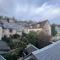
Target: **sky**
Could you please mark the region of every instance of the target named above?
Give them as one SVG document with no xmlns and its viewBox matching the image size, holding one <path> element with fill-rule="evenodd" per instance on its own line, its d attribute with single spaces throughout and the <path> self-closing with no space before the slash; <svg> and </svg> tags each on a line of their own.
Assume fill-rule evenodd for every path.
<svg viewBox="0 0 60 60">
<path fill-rule="evenodd" d="M 0 0 L 0 15 L 4 16 L 13 17 L 14 17 L 20 20 L 27 20 L 40 21 L 47 19 L 52 23 L 60 24 L 60 0 Z"/>
</svg>

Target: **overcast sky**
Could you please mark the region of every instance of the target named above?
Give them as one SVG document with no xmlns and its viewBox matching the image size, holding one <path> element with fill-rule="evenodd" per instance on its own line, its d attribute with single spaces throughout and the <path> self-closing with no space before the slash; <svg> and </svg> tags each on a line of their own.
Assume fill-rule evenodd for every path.
<svg viewBox="0 0 60 60">
<path fill-rule="evenodd" d="M 53 23 L 57 23 L 60 24 L 60 0 L 0 0 L 0 15 L 8 16 L 12 17 L 13 15 L 15 18 L 29 20 L 34 20 L 39 21 L 47 19 L 51 22 Z"/>
</svg>

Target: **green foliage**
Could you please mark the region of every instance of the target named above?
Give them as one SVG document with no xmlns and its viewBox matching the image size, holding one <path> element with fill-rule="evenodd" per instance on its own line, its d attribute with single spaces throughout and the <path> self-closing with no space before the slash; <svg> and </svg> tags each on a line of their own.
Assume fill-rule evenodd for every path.
<svg viewBox="0 0 60 60">
<path fill-rule="evenodd" d="M 51 28 L 51 32 L 52 36 L 54 36 L 58 33 L 57 32 L 55 28 L 55 24 L 52 24 Z"/>
<path fill-rule="evenodd" d="M 38 46 L 38 48 L 42 48 L 50 44 L 51 38 L 51 36 L 48 36 L 45 32 L 41 31 L 37 36 Z"/>
<path fill-rule="evenodd" d="M 8 43 L 9 43 L 11 39 L 5 36 L 1 38 L 3 39 L 2 40 Z"/>
<path fill-rule="evenodd" d="M 16 48 L 14 49 L 9 53 L 4 56 L 6 59 L 7 60 L 18 60 L 16 59 L 23 56 L 23 51 L 26 47 L 26 44 L 22 42 L 20 42 L 18 48 L 14 47 Z M 15 46 L 16 46 L 16 45 L 15 44 Z"/>
<path fill-rule="evenodd" d="M 26 35 L 24 33 L 24 37 L 22 37 L 22 40 L 26 43 L 27 41 L 28 45 L 30 43 L 39 48 L 41 48 L 50 44 L 51 37 L 46 34 L 45 32 L 41 31 L 39 34 L 35 32 L 32 31 L 30 32 Z"/>
<path fill-rule="evenodd" d="M 6 41 L 11 48 L 11 49 L 15 50 L 11 53 L 6 55 L 5 58 L 8 60 L 17 60 L 18 57 L 22 57 L 23 55 L 23 51 L 26 47 L 28 43 L 29 44 L 30 43 L 39 48 L 41 48 L 51 43 L 49 43 L 50 39 L 50 36 L 46 35 L 44 32 L 40 32 L 38 35 L 36 32 L 32 32 L 32 31 L 27 34 L 24 33 L 24 31 L 20 39 L 19 38 L 19 42 L 17 38 L 14 39 L 17 39 L 17 42 L 13 41 L 13 38 L 9 37 L 11 38 L 7 38 L 5 35 L 4 38 L 1 38 L 5 41 Z"/>
<path fill-rule="evenodd" d="M 17 60 L 18 57 L 14 54 L 7 54 L 3 56 L 6 58 L 4 59 L 9 60 Z"/>
<path fill-rule="evenodd" d="M 20 37 L 20 35 L 16 34 L 15 34 L 12 36 L 10 37 L 16 39 Z"/>
<path fill-rule="evenodd" d="M 37 36 L 36 32 L 32 32 L 32 30 L 27 36 L 27 38 L 28 42 L 36 46 L 37 42 Z"/>
<path fill-rule="evenodd" d="M 20 41 L 19 39 L 19 42 L 17 38 L 17 42 L 13 41 L 13 38 L 9 37 L 11 38 L 9 38 L 5 36 L 1 39 L 4 40 L 6 43 L 7 41 L 7 43 L 10 47 L 12 51 L 13 52 L 8 53 L 10 54 L 5 55 L 5 58 L 8 60 L 17 60 L 18 57 L 22 57 L 23 53 L 23 51 L 26 47 L 26 43 L 24 42 L 27 42 L 22 40 Z M 16 39 L 16 38 L 15 37 L 15 39 Z"/>
<path fill-rule="evenodd" d="M 4 36 L 2 39 L 4 41 L 8 44 L 8 47 L 9 45 L 12 50 L 14 47 L 14 45 L 12 39 L 9 37 Z"/>
<path fill-rule="evenodd" d="M 14 54 L 18 57 L 22 57 L 23 55 L 24 48 L 23 47 L 19 47 L 21 48 L 16 49 Z"/>
</svg>

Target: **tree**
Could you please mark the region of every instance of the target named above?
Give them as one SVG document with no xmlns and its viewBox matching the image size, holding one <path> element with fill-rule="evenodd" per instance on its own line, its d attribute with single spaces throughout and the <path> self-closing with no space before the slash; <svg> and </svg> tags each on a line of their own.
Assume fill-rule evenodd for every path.
<svg viewBox="0 0 60 60">
<path fill-rule="evenodd" d="M 41 48 L 50 44 L 51 42 L 50 43 L 51 39 L 51 36 L 49 36 L 45 33 L 47 32 L 42 31 L 38 33 L 33 31 L 32 31 L 27 34 L 28 35 L 23 34 L 22 41 L 26 43 L 27 41 L 29 45 L 29 43 L 30 43 L 37 47 L 37 48 Z"/>
<path fill-rule="evenodd" d="M 55 28 L 55 24 L 52 24 L 51 28 L 51 32 L 52 36 L 54 36 L 58 33 L 57 32 Z"/>
<path fill-rule="evenodd" d="M 18 57 L 14 54 L 9 53 L 9 54 L 4 55 L 5 59 L 8 60 L 17 60 Z"/>
<path fill-rule="evenodd" d="M 16 39 L 21 37 L 19 36 L 21 35 L 16 34 L 15 34 L 10 37 Z"/>
<path fill-rule="evenodd" d="M 38 48 L 42 48 L 50 44 L 51 38 L 51 36 L 49 36 L 43 31 L 42 31 L 37 35 L 38 47 Z"/>
<path fill-rule="evenodd" d="M 28 35 L 27 33 L 27 38 L 28 42 L 34 45 L 35 46 L 37 46 L 37 33 L 32 31 L 31 32 L 30 31 Z"/>
</svg>

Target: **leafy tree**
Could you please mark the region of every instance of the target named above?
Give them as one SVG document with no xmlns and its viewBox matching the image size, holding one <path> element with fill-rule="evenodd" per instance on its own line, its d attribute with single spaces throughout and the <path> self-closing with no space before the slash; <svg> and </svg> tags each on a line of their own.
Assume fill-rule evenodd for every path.
<svg viewBox="0 0 60 60">
<path fill-rule="evenodd" d="M 52 24 L 51 28 L 51 32 L 52 36 L 54 36 L 58 33 L 57 32 L 55 28 L 55 24 Z"/>
<path fill-rule="evenodd" d="M 17 60 L 18 57 L 14 54 L 9 53 L 9 54 L 4 55 L 5 59 L 8 60 Z"/>
<path fill-rule="evenodd" d="M 16 34 L 15 34 L 12 36 L 10 37 L 16 39 L 20 37 L 20 35 Z"/>
<path fill-rule="evenodd" d="M 51 36 L 49 36 L 43 31 L 42 31 L 37 35 L 38 47 L 39 48 L 41 48 L 46 46 L 50 44 L 51 42 L 50 43 L 51 39 Z"/>
<path fill-rule="evenodd" d="M 27 38 L 28 42 L 36 46 L 37 44 L 37 33 L 32 31 L 31 32 L 30 31 L 28 35 L 27 33 Z"/>
<path fill-rule="evenodd" d="M 41 48 L 50 44 L 51 38 L 51 36 L 49 36 L 43 31 L 42 31 L 38 33 L 32 31 L 30 32 L 26 35 L 24 33 L 24 37 L 22 37 L 22 39 L 26 44 L 26 42 L 30 43 L 39 48 Z"/>
</svg>

